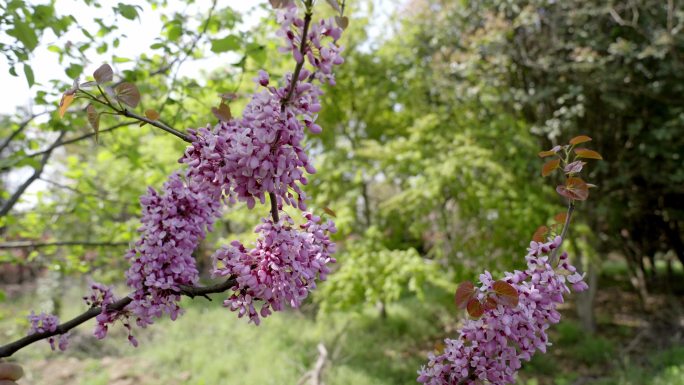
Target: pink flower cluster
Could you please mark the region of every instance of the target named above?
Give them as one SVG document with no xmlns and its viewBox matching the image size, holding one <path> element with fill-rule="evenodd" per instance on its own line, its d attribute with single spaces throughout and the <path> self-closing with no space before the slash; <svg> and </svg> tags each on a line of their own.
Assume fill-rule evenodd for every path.
<svg viewBox="0 0 684 385">
<path fill-rule="evenodd" d="M 258 200 L 263 203 L 270 192 L 276 195 L 279 210 L 285 204 L 305 210 L 305 195 L 300 186 L 308 183 L 304 173 L 316 172 L 302 145 L 305 127 L 313 133 L 320 133 L 322 128 L 315 123 L 320 106 L 319 96 L 323 93 L 314 81 L 333 83 L 332 66 L 343 63 L 337 43 L 342 31 L 334 25 L 332 19 L 313 24 L 306 34 L 307 45 L 301 47 L 305 21 L 297 17 L 297 8 L 293 6 L 282 11 L 277 18 L 283 23 L 280 35 L 285 36 L 298 64 L 297 78 L 293 73 L 286 74 L 280 86 L 271 85 L 269 74 L 261 70 L 255 80 L 260 90 L 254 94 L 240 118 L 196 130 L 189 130 L 192 141 L 179 162 L 187 165 L 186 171 L 172 173 L 160 192 L 150 188 L 140 200 L 142 207 L 140 238 L 126 256 L 131 265 L 126 274 L 127 284 L 134 289 L 131 302 L 123 311 L 111 311 L 106 307 L 116 301 L 110 289 L 100 284 L 91 284 L 92 293 L 84 298 L 89 306 L 101 306 L 102 312 L 97 316 L 96 337 L 105 338 L 110 324 L 119 319 L 128 330 L 130 343 L 137 347 L 137 342 L 131 334 L 130 317 L 135 317 L 137 326 L 145 327 L 166 313 L 174 320 L 182 311 L 178 304 L 182 287 L 198 284 L 199 276 L 192 253 L 220 215 L 224 203 L 245 202 L 250 209 Z M 333 222 L 322 224 L 319 217 L 305 213 L 306 222 L 297 229 L 287 215 L 279 224 L 266 219 L 255 231 L 261 235 L 255 247 L 249 251 L 237 242 L 218 251 L 214 258 L 222 267 L 216 266 L 214 273 L 221 276 L 232 275 L 238 277 L 233 296 L 225 304 L 258 324 L 259 318 L 254 307 L 254 300 L 264 300 L 260 313 L 263 318 L 273 310 L 281 310 L 286 303 L 296 308 L 315 286 L 315 278 L 324 279 L 329 270 L 326 265 L 335 261 L 330 255 L 335 250 L 326 233 L 336 231 Z M 56 328 L 56 318 L 32 315 L 32 330 Z M 303 52 L 313 69 L 303 68 Z"/>
<path fill-rule="evenodd" d="M 129 252 L 126 257 L 131 261 L 131 266 L 126 273 L 127 284 L 135 290 L 132 295 L 133 301 L 128 307 L 136 317 L 136 323 L 143 327 L 152 323 L 154 317 L 159 317 L 165 312 L 174 320 L 181 310 L 177 303 L 180 298 L 180 286 L 197 284 L 198 273 L 192 253 L 220 213 L 221 207 L 211 190 L 204 189 L 202 184 L 188 183 L 179 173 L 174 173 L 164 185 L 161 194 L 150 187 L 146 196 L 141 197 L 142 211 L 142 226 L 138 229 L 142 234 L 141 238 Z"/>
<path fill-rule="evenodd" d="M 446 339 L 444 353 L 436 355 L 431 353 L 429 357 L 429 363 L 419 371 L 418 382 L 430 385 L 476 384 L 484 382 L 499 385 L 513 383 L 522 361 L 529 361 L 537 351 L 545 352 L 549 344 L 547 330 L 551 325 L 559 322 L 561 317 L 556 306 L 563 302 L 563 294 L 571 292 L 565 282 L 571 283 L 575 291 L 585 290 L 587 286 L 582 277 L 568 261 L 567 253 L 563 253 L 556 268 L 550 266 L 548 254 L 560 246 L 561 238 L 557 237 L 551 241 L 543 243 L 532 242 L 526 256 L 527 270 L 505 274 L 504 281 L 515 287 L 519 295 L 519 304 L 515 308 L 500 304 L 494 309 L 486 310 L 480 319 L 468 319 L 463 326 L 458 339 Z M 481 300 L 491 290 L 494 282 L 490 273 L 486 272 L 480 276 L 481 284 L 478 295 Z"/>
<path fill-rule="evenodd" d="M 272 86 L 268 72 L 261 70 L 255 80 L 262 90 L 254 94 L 244 111 L 242 118 L 221 123 L 212 130 L 208 127 L 190 131 L 194 143 L 187 149 L 182 162 L 190 166 L 189 177 L 194 180 L 209 181 L 215 186 L 223 189 L 231 202 L 237 200 L 246 202 L 251 209 L 258 199 L 263 204 L 269 191 L 277 194 L 279 207 L 283 203 L 305 210 L 305 195 L 298 184 L 306 185 L 308 181 L 303 172 L 315 173 L 315 169 L 308 158 L 302 143 L 305 127 L 313 133 L 320 133 L 322 128 L 314 122 L 321 108 L 319 97 L 322 93 L 319 87 L 310 81 L 316 79 L 333 83 L 332 67 L 343 63 L 341 49 L 336 43 L 342 32 L 331 19 L 312 24 L 307 34 L 307 43 L 304 51 L 314 71 L 302 68 L 294 80 L 292 73 L 286 74 L 282 86 Z M 284 36 L 297 61 L 301 63 L 301 33 L 291 30 L 304 28 L 304 21 L 296 16 L 297 7 L 290 7 L 280 13 L 279 19 L 282 24 L 279 34 Z"/>
<path fill-rule="evenodd" d="M 256 324 L 260 324 L 260 317 L 264 318 L 271 314 L 271 310 L 280 312 L 286 304 L 294 308 L 300 307 L 301 303 L 316 286 L 316 279 L 325 280 L 330 270 L 327 265 L 336 261 L 330 256 L 335 250 L 335 245 L 330 240 L 327 234 L 337 232 L 331 220 L 323 224 L 320 217 L 305 212 L 306 223 L 296 228 L 293 220 L 285 215 L 277 225 L 271 219 L 265 219 L 254 231 L 261 235 L 254 248 L 248 250 L 237 241 L 218 250 L 213 256 L 214 267 L 213 274 L 217 276 L 237 276 L 237 284 L 232 288 L 233 294 L 224 302 L 225 306 L 238 313 L 239 317 L 246 315 Z M 258 313 L 255 305 L 255 300 L 261 300 L 261 307 Z"/>
<path fill-rule="evenodd" d="M 59 324 L 59 318 L 56 316 L 51 314 L 47 314 L 43 312 L 37 315 L 32 311 L 28 318 L 30 325 L 28 336 L 36 333 L 55 332 Z M 64 351 L 68 346 L 68 338 L 69 334 L 65 333 L 58 336 L 52 336 L 47 339 L 50 345 L 52 350 L 55 350 L 55 342 L 60 351 Z"/>
<path fill-rule="evenodd" d="M 108 306 L 113 304 L 117 299 L 110 288 L 102 284 L 93 282 L 91 285 L 91 293 L 83 298 L 87 305 L 91 307 L 101 307 L 101 312 L 96 318 L 97 324 L 94 331 L 94 335 L 99 339 L 105 338 L 107 334 L 109 324 L 113 324 L 116 320 L 120 320 L 128 332 L 128 340 L 134 347 L 138 347 L 138 342 L 132 334 L 131 326 L 129 319 L 131 315 L 130 311 L 127 309 L 116 311 L 108 309 Z"/>
</svg>

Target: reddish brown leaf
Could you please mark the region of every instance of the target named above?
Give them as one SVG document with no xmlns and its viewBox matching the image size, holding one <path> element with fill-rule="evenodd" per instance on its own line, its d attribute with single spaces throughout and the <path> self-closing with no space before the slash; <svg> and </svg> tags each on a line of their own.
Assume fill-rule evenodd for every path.
<svg viewBox="0 0 684 385">
<path fill-rule="evenodd" d="M 134 84 L 130 83 L 124 82 L 115 87 L 114 92 L 117 99 L 128 106 L 132 108 L 136 107 L 140 101 L 141 97 L 140 93 L 138 89 Z"/>
<path fill-rule="evenodd" d="M 99 123 L 100 115 L 96 110 L 93 104 L 89 104 L 86 109 L 87 113 L 87 116 L 89 123 L 93 129 L 95 133 L 95 138 L 96 144 L 99 140 Z"/>
<path fill-rule="evenodd" d="M 495 298 L 491 296 L 488 296 L 485 301 L 483 305 L 483 308 L 486 310 L 492 310 L 496 308 L 498 304 Z"/>
<path fill-rule="evenodd" d="M 153 120 L 158 120 L 160 117 L 160 115 L 156 110 L 152 109 L 148 109 L 145 111 L 145 115 L 148 119 Z"/>
<path fill-rule="evenodd" d="M 65 93 L 62 97 L 62 98 L 59 105 L 59 115 L 62 119 L 64 115 L 70 105 L 73 101 L 75 97 L 73 93 Z"/>
<path fill-rule="evenodd" d="M 545 239 L 549 229 L 547 226 L 542 225 L 537 229 L 533 235 L 532 240 L 536 242 L 544 242 Z"/>
<path fill-rule="evenodd" d="M 474 284 L 469 281 L 465 281 L 460 284 L 457 289 L 455 295 L 455 302 L 457 307 L 462 309 L 466 307 L 467 303 L 471 300 L 474 294 L 475 290 Z"/>
<path fill-rule="evenodd" d="M 496 293 L 500 301 L 504 304 L 508 306 L 514 307 L 518 305 L 518 293 L 516 289 L 510 284 L 504 281 L 501 280 L 494 282 L 493 287 L 494 292 Z"/>
<path fill-rule="evenodd" d="M 548 150 L 546 151 L 542 151 L 538 153 L 538 156 L 542 158 L 555 155 L 557 153 L 552 150 Z"/>
<path fill-rule="evenodd" d="M 599 160 L 603 159 L 601 155 L 597 152 L 589 149 L 583 148 L 578 148 L 574 150 L 578 158 L 596 159 Z"/>
<path fill-rule="evenodd" d="M 566 180 L 566 184 L 557 186 L 556 191 L 561 195 L 569 199 L 582 201 L 587 199 L 589 195 L 588 185 L 580 178 L 576 177 L 571 177 Z"/>
<path fill-rule="evenodd" d="M 560 163 L 560 159 L 554 159 L 548 161 L 543 165 L 542 169 L 541 174 L 543 177 L 547 176 L 552 173 L 555 169 L 559 168 Z"/>
<path fill-rule="evenodd" d="M 94 78 L 97 84 L 102 84 L 113 80 L 113 70 L 109 64 L 102 64 L 93 74 Z"/>
<path fill-rule="evenodd" d="M 212 112 L 216 118 L 223 122 L 229 121 L 232 117 L 232 115 L 230 109 L 228 105 L 222 102 L 219 106 L 219 108 L 213 107 L 211 108 Z"/>
<path fill-rule="evenodd" d="M 467 304 L 466 308 L 469 315 L 474 318 L 478 318 L 482 316 L 484 313 L 484 308 L 482 304 L 476 298 L 472 298 Z"/>
<path fill-rule="evenodd" d="M 560 224 L 563 224 L 565 221 L 567 217 L 567 212 L 563 212 L 556 214 L 554 217 L 554 221 Z"/>
<path fill-rule="evenodd" d="M 591 141 L 593 139 L 590 137 L 585 135 L 581 135 L 573 138 L 569 141 L 569 144 L 574 145 Z"/>
</svg>

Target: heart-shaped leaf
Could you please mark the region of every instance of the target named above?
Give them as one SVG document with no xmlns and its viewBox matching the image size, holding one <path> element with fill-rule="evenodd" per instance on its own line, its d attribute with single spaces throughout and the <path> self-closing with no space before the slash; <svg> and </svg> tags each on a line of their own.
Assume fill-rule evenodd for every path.
<svg viewBox="0 0 684 385">
<path fill-rule="evenodd" d="M 544 177 L 549 175 L 550 174 L 559 167 L 560 163 L 560 159 L 555 159 L 547 161 L 542 168 L 541 175 Z"/>
<path fill-rule="evenodd" d="M 574 145 L 591 141 L 593 139 L 590 137 L 585 135 L 581 135 L 573 138 L 569 141 L 569 144 Z"/>
<path fill-rule="evenodd" d="M 232 117 L 232 115 L 230 109 L 228 105 L 222 102 L 219 106 L 218 108 L 214 107 L 213 106 L 211 110 L 215 117 L 220 121 L 224 122 L 229 121 Z"/>
<path fill-rule="evenodd" d="M 542 225 L 538 228 L 537 229 L 533 235 L 532 240 L 536 242 L 544 242 L 545 239 L 549 229 L 547 226 Z"/>
<path fill-rule="evenodd" d="M 519 301 L 518 291 L 510 284 L 502 280 L 499 280 L 494 283 L 492 287 L 498 298 L 501 303 L 508 306 L 513 307 L 517 306 Z"/>
<path fill-rule="evenodd" d="M 473 298 L 467 303 L 466 307 L 467 311 L 470 316 L 474 318 L 478 318 L 482 316 L 484 314 L 484 310 L 485 310 L 482 304 L 482 303 L 475 298 Z"/>
<path fill-rule="evenodd" d="M 153 120 L 158 120 L 160 117 L 160 115 L 156 110 L 152 109 L 148 109 L 145 111 L 145 115 L 148 119 Z"/>
<path fill-rule="evenodd" d="M 582 158 L 593 159 L 601 160 L 603 159 L 601 155 L 597 152 L 589 149 L 583 148 L 578 148 L 574 150 L 577 155 L 578 158 Z"/>
<path fill-rule="evenodd" d="M 100 115 L 96 110 L 93 104 L 89 104 L 86 109 L 87 113 L 87 116 L 89 123 L 93 129 L 95 133 L 95 138 L 96 144 L 99 140 L 99 123 Z"/>
<path fill-rule="evenodd" d="M 336 23 L 340 28 L 345 29 L 347 28 L 349 24 L 349 20 L 347 16 L 336 16 L 335 19 Z"/>
<path fill-rule="evenodd" d="M 465 281 L 460 284 L 456 290 L 455 299 L 456 306 L 461 309 L 466 307 L 468 303 L 472 298 L 475 292 L 475 288 L 473 283 L 469 281 Z"/>
<path fill-rule="evenodd" d="M 569 199 L 583 201 L 587 199 L 589 195 L 588 185 L 581 178 L 575 177 L 571 177 L 566 180 L 566 184 L 557 186 L 556 191 L 561 195 Z"/>
<path fill-rule="evenodd" d="M 102 84 L 113 80 L 113 70 L 109 64 L 103 64 L 92 74 L 97 84 Z"/>
<path fill-rule="evenodd" d="M 117 99 L 128 106 L 132 108 L 136 107 L 140 101 L 141 97 L 140 93 L 137 87 L 133 83 L 124 82 L 115 87 L 114 92 Z"/>
</svg>

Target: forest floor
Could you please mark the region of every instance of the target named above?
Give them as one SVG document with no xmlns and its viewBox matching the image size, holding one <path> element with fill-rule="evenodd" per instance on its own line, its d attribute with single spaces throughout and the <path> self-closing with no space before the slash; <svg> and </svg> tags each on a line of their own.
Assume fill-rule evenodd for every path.
<svg viewBox="0 0 684 385">
<path fill-rule="evenodd" d="M 73 331 L 70 350 L 63 353 L 52 353 L 46 343 L 37 343 L 19 352 L 12 358 L 24 366 L 27 374 L 21 385 L 187 385 L 308 384 L 301 378 L 314 367 L 319 355 L 318 344 L 322 343 L 326 350 L 326 360 L 320 374 L 326 385 L 384 385 L 415 384 L 416 372 L 425 361 L 428 352 L 436 348 L 443 338 L 454 335 L 461 315 L 453 309 L 452 294 L 435 288 L 427 291 L 425 301 L 406 298 L 388 307 L 388 317 L 384 320 L 373 306 L 353 312 L 316 315 L 312 304 L 300 311 L 275 314 L 256 327 L 220 306 L 220 295 L 215 295 L 212 303 L 203 299 L 185 302 L 186 313 L 175 322 L 163 320 L 144 330 L 136 329 L 135 333 L 140 342 L 139 349 L 130 346 L 121 327 L 115 327 L 104 342 L 91 337 L 92 323 Z M 570 302 L 565 305 L 563 321 L 551 329 L 551 346 L 547 355 L 538 354 L 521 372 L 519 383 L 529 385 L 565 384 L 638 385 L 684 385 L 684 304 L 682 295 L 670 296 L 652 293 L 646 307 L 632 289 L 623 269 L 605 269 L 600 281 L 595 308 L 598 328 L 595 335 L 589 337 L 581 330 Z M 25 317 L 36 297 L 30 288 L 14 291 L 1 288 L 10 293 L 0 305 L 0 344 L 15 338 L 28 329 Z M 84 309 L 75 286 L 63 304 L 64 320 Z"/>
</svg>

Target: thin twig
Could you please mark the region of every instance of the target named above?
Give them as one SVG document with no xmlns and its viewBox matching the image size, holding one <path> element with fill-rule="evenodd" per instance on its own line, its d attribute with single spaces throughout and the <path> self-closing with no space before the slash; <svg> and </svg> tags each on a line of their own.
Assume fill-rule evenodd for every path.
<svg viewBox="0 0 684 385">
<path fill-rule="evenodd" d="M 72 319 L 57 326 L 55 330 L 32 334 L 0 347 L 0 358 L 10 356 L 19 350 L 35 342 L 57 335 L 63 334 L 100 314 L 102 309 L 98 307 L 93 307 Z M 179 294 L 194 298 L 199 296 L 203 297 L 209 294 L 225 292 L 234 286 L 237 281 L 234 277 L 230 277 L 225 281 L 214 285 L 202 287 L 186 286 L 181 286 Z M 111 312 L 121 311 L 132 302 L 131 295 L 124 297 L 108 306 L 107 310 Z"/>
<path fill-rule="evenodd" d="M 18 128 L 9 135 L 3 142 L 0 146 L 0 153 L 6 149 L 9 145 L 11 141 L 23 131 L 35 118 L 45 114 L 49 111 L 42 111 L 44 112 L 30 115 L 26 120 L 19 124 Z"/>
<path fill-rule="evenodd" d="M 45 242 L 21 241 L 15 241 L 13 242 L 0 243 L 0 249 L 30 249 L 59 246 L 90 246 L 105 247 L 126 246 L 130 244 L 129 242 L 108 242 L 86 241 L 67 241 Z"/>
<path fill-rule="evenodd" d="M 119 114 L 128 117 L 133 118 L 159 128 L 180 138 L 187 142 L 192 142 L 190 136 L 167 125 L 158 120 L 153 120 L 143 116 L 137 114 L 130 111 L 126 109 L 122 109 L 124 110 L 118 111 Z"/>
<path fill-rule="evenodd" d="M 32 175 L 17 189 L 7 201 L 5 201 L 0 209 L 0 218 L 6 216 L 26 190 L 32 183 L 40 177 L 51 155 L 54 148 L 58 146 L 66 131 L 61 131 L 58 137 L 50 148 L 49 151 L 45 152 L 38 167 L 34 171 Z"/>
<path fill-rule="evenodd" d="M 556 249 L 553 250 L 549 258 L 549 265 L 554 266 L 557 261 L 557 255 L 565 239 L 568 230 L 570 225 L 571 217 L 573 213 L 575 206 L 574 201 L 571 200 L 568 206 L 568 210 L 566 216 L 564 225 L 560 235 L 561 239 L 561 242 Z"/>
</svg>

